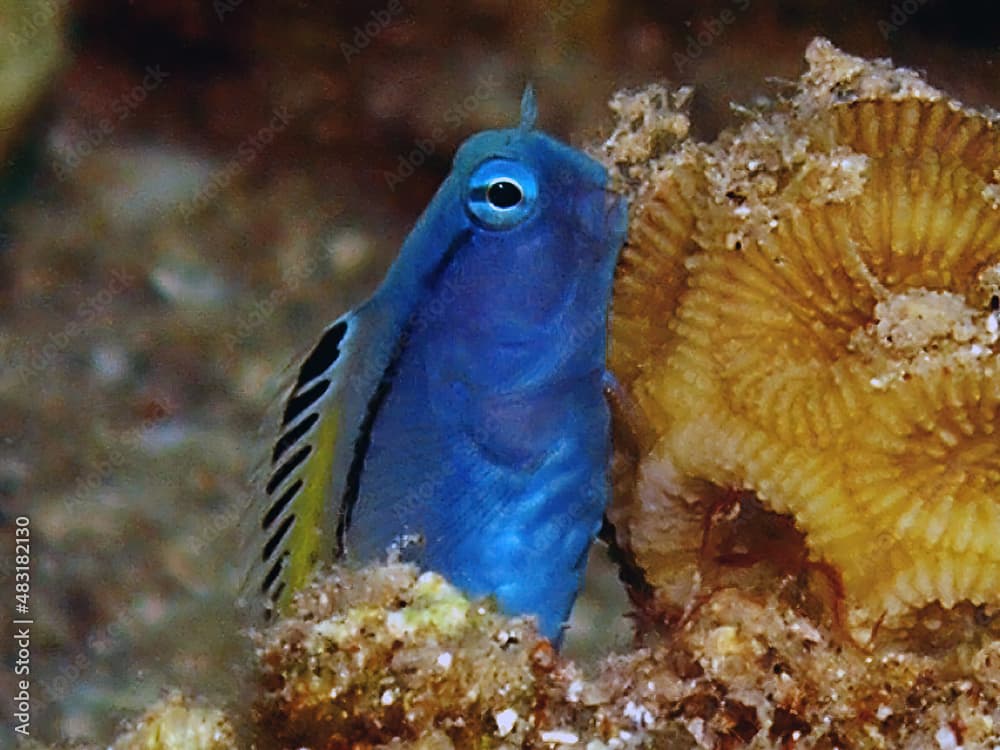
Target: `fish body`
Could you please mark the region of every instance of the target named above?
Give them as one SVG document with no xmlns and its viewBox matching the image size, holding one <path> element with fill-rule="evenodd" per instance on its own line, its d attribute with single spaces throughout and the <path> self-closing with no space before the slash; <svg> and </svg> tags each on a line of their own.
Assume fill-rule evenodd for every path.
<svg viewBox="0 0 1000 750">
<path fill-rule="evenodd" d="M 248 594 L 271 609 L 281 609 L 318 561 L 341 558 L 365 561 L 382 558 L 394 547 L 402 557 L 443 574 L 471 595 L 494 595 L 506 612 L 536 614 L 542 632 L 557 641 L 579 587 L 587 550 L 599 527 L 608 493 L 609 416 L 601 385 L 605 372 L 606 318 L 615 262 L 625 234 L 625 200 L 607 191 L 606 170 L 584 154 L 534 129 L 534 102 L 529 90 L 523 102 L 521 127 L 478 133 L 461 145 L 449 175 L 410 234 L 381 286 L 368 301 L 330 325 L 302 364 L 287 397 L 259 502 Z"/>
</svg>

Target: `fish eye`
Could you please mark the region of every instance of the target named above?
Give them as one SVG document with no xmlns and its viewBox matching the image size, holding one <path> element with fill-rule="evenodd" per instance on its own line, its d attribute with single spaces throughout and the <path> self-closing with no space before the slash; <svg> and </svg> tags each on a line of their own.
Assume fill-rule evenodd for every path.
<svg viewBox="0 0 1000 750">
<path fill-rule="evenodd" d="M 515 207 L 523 198 L 523 190 L 517 182 L 509 179 L 500 179 L 493 182 L 487 187 L 486 194 L 486 200 L 495 208 L 503 210 Z"/>
<path fill-rule="evenodd" d="M 466 203 L 468 211 L 479 224 L 490 229 L 509 229 L 519 224 L 530 215 L 538 196 L 537 182 L 532 172 L 518 162 L 506 159 L 491 159 L 478 166 L 470 178 Z"/>
</svg>

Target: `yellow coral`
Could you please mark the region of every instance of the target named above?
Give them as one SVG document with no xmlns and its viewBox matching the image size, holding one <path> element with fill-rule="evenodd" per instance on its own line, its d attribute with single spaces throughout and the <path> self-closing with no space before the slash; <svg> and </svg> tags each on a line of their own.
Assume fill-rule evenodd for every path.
<svg viewBox="0 0 1000 750">
<path fill-rule="evenodd" d="M 847 57 L 822 41 L 812 44 L 800 94 L 711 143 L 679 151 L 638 201 L 615 293 L 611 365 L 626 384 L 644 417 L 637 427 L 641 455 L 638 484 L 614 511 L 624 537 L 652 582 L 683 598 L 697 587 L 700 516 L 692 509 L 718 498 L 721 490 L 751 491 L 771 510 L 792 515 L 814 558 L 826 562 L 842 583 L 855 635 L 866 637 L 875 623 L 933 602 L 1000 603 L 1000 446 L 995 437 L 1000 390 L 996 273 L 1000 257 L 1000 211 L 990 197 L 1000 160 L 1000 137 L 994 120 L 949 101 L 908 72 Z"/>
<path fill-rule="evenodd" d="M 179 694 L 173 694 L 149 710 L 136 724 L 134 728 L 117 739 L 109 750 L 236 750 L 235 732 L 226 717 L 217 709 L 193 706 Z"/>
</svg>

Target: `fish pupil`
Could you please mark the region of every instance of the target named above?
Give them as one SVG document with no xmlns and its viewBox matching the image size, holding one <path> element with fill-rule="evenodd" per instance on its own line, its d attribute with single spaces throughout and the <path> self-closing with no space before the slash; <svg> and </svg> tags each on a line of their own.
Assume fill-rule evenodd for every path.
<svg viewBox="0 0 1000 750">
<path fill-rule="evenodd" d="M 514 181 L 503 179 L 495 181 L 489 185 L 486 195 L 487 199 L 492 206 L 499 209 L 507 209 L 512 208 L 522 201 L 523 194 L 521 188 Z"/>
</svg>

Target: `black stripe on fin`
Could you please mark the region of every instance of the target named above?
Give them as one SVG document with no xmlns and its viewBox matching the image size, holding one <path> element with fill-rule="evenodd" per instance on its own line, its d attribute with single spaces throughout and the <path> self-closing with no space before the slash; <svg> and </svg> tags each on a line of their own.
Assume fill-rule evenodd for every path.
<svg viewBox="0 0 1000 750">
<path fill-rule="evenodd" d="M 326 379 L 320 381 L 305 391 L 289 398 L 282 419 L 281 427 L 283 428 L 293 421 L 303 412 L 317 401 L 326 391 L 330 385 L 330 380 Z"/>
<path fill-rule="evenodd" d="M 391 388 L 391 381 L 399 362 L 398 357 L 391 362 L 370 401 L 355 444 L 353 458 L 347 475 L 337 528 L 337 539 L 341 554 L 345 548 L 345 535 L 351 524 L 351 518 L 359 495 L 361 475 L 365 463 L 364 459 L 370 446 L 372 430 L 376 416 Z"/>
<path fill-rule="evenodd" d="M 272 602 L 276 605 L 280 598 L 286 586 L 285 582 L 281 582 L 275 589 L 271 596 Z M 267 612 L 273 614 L 273 608 L 268 608 Z"/>
<path fill-rule="evenodd" d="M 308 416 L 296 426 L 281 436 L 276 443 L 272 453 L 272 464 L 276 464 L 286 450 L 299 441 L 299 440 L 319 418 L 318 413 L 314 412 Z"/>
<path fill-rule="evenodd" d="M 302 463 L 312 450 L 312 446 L 306 445 L 296 453 L 277 469 L 271 477 L 265 487 L 267 494 L 272 494 L 274 491 L 297 466 Z"/>
<path fill-rule="evenodd" d="M 275 562 L 263 580 L 261 587 L 261 592 L 266 594 L 277 579 L 289 554 L 286 550 Z"/>
<path fill-rule="evenodd" d="M 268 540 L 263 549 L 262 562 L 267 562 L 271 557 L 278 546 L 291 527 L 294 522 L 296 517 L 294 513 L 285 518 L 286 519 Z"/>
<path fill-rule="evenodd" d="M 261 526 L 262 530 L 267 530 L 281 514 L 303 485 L 303 480 L 300 478 L 279 497 L 270 507 L 262 520 Z"/>
<path fill-rule="evenodd" d="M 301 387 L 329 369 L 338 358 L 340 351 L 339 346 L 347 330 L 347 320 L 341 320 L 327 330 L 323 335 L 318 343 L 307 357 L 301 366 L 296 383 L 296 389 Z"/>
<path fill-rule="evenodd" d="M 368 403 L 365 415 L 353 448 L 353 454 L 339 508 L 336 535 L 338 548 L 336 554 L 342 557 L 346 547 L 346 535 L 350 527 L 354 508 L 359 498 L 361 478 L 375 420 L 389 392 L 417 317 L 411 317 L 396 343 L 391 359 L 388 363 L 377 388 Z M 437 264 L 422 281 L 429 292 L 436 287 L 458 250 L 467 243 L 472 234 L 467 228 L 456 235 Z"/>
</svg>

